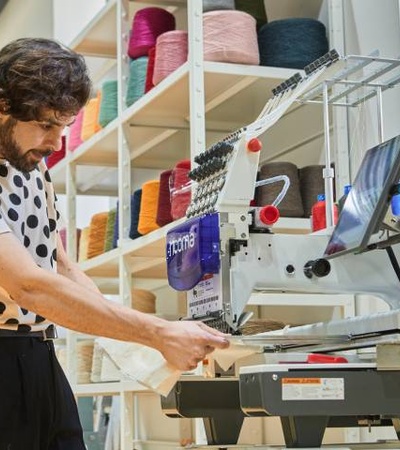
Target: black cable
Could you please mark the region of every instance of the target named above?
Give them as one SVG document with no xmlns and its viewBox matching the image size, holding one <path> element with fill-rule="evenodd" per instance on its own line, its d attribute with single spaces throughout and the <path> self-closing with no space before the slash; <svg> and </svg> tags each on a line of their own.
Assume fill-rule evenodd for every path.
<svg viewBox="0 0 400 450">
<path fill-rule="evenodd" d="M 391 246 L 385 248 L 391 262 L 393 268 L 400 282 L 400 266 L 398 262 L 394 252 Z"/>
</svg>

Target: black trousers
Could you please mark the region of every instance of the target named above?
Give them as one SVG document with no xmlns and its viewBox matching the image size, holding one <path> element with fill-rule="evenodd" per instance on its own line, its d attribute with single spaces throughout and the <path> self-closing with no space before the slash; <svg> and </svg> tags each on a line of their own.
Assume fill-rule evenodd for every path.
<svg viewBox="0 0 400 450">
<path fill-rule="evenodd" d="M 85 446 L 75 399 L 68 382 L 56 358 L 52 341 L 44 341 L 40 339 L 19 337 L 14 338 L 0 337 L 0 450 L 85 450 Z"/>
</svg>

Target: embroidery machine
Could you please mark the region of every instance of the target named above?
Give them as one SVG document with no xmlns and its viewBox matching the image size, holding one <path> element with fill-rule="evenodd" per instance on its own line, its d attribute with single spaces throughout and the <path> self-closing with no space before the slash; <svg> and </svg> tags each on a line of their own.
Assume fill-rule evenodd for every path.
<svg viewBox="0 0 400 450">
<path fill-rule="evenodd" d="M 197 167 L 189 174 L 196 184 L 185 222 L 172 229 L 167 236 L 168 279 L 171 287 L 188 293 L 188 319 L 201 320 L 213 327 L 236 334 L 250 317 L 244 309 L 253 291 L 331 294 L 370 294 L 383 300 L 391 307 L 388 312 L 289 328 L 282 331 L 242 337 L 243 341 L 263 348 L 264 364 L 242 366 L 237 374 L 227 373 L 212 379 L 182 379 L 168 397 L 162 400 L 163 412 L 172 417 L 203 417 L 209 444 L 221 445 L 236 444 L 244 417 L 261 416 L 280 416 L 287 447 L 320 447 L 326 427 L 342 427 L 392 424 L 400 438 L 400 272 L 400 236 L 396 224 L 388 224 L 385 219 L 391 196 L 395 194 L 400 176 L 400 135 L 369 149 L 366 153 L 336 226 L 321 232 L 304 235 L 274 234 L 272 223 L 277 217 L 272 207 L 253 208 L 249 206 L 255 191 L 261 146 L 257 138 L 276 122 L 294 103 L 321 100 L 326 114 L 329 106 L 349 100 L 349 94 L 359 86 L 370 86 L 375 94 L 398 84 L 400 75 L 392 75 L 400 61 L 367 57 L 341 58 L 334 50 L 278 87 L 273 96 L 254 123 L 229 136 L 195 157 Z M 328 225 L 333 225 L 333 174 L 328 147 L 325 154 L 324 172 Z M 352 350 L 368 347 L 376 349 L 376 358 L 365 360 Z M 360 71 L 364 74 L 362 80 L 348 81 L 351 75 Z M 379 68 L 365 75 L 365 67 L 379 63 Z M 335 85 L 344 86 L 339 94 L 330 89 Z M 372 95 L 370 91 L 361 101 Z"/>
</svg>

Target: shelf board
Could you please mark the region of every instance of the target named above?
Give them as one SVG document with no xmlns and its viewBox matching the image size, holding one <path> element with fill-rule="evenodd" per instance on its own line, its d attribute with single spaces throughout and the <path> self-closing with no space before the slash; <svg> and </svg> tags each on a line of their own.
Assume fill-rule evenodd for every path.
<svg viewBox="0 0 400 450">
<path fill-rule="evenodd" d="M 132 380 L 133 381 L 126 381 L 110 382 L 87 384 L 73 384 L 73 390 L 75 395 L 79 396 L 114 395 L 119 395 L 124 392 L 150 392 L 150 390 L 136 381 Z"/>
</svg>

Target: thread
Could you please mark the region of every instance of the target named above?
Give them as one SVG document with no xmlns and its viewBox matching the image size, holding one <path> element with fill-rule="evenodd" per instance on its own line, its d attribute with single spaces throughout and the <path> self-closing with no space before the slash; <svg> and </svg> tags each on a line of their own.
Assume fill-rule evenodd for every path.
<svg viewBox="0 0 400 450">
<path fill-rule="evenodd" d="M 174 221 L 185 216 L 188 205 L 189 206 L 191 199 L 191 188 L 190 179 L 188 176 L 190 169 L 190 160 L 183 160 L 178 162 L 172 172 L 170 179 L 171 205 L 171 215 Z"/>
<path fill-rule="evenodd" d="M 153 314 L 156 312 L 156 298 L 155 294 L 150 291 L 142 289 L 133 288 L 131 291 L 131 306 L 132 308 L 144 313 Z"/>
<path fill-rule="evenodd" d="M 128 54 L 132 59 L 147 55 L 150 48 L 155 46 L 157 37 L 164 33 L 175 29 L 175 16 L 163 8 L 153 7 L 149 7 L 147 8 L 143 8 L 136 13 L 133 19 L 131 31 L 128 48 Z"/>
<path fill-rule="evenodd" d="M 110 251 L 113 247 L 113 243 L 114 229 L 116 217 L 116 209 L 114 208 L 115 209 L 111 209 L 108 213 L 104 243 L 104 252 L 106 252 Z"/>
<path fill-rule="evenodd" d="M 88 248 L 87 255 L 88 259 L 92 258 L 101 254 L 104 252 L 104 246 L 107 226 L 108 212 L 102 212 L 96 214 L 92 216 L 90 223 L 90 227 L 88 242 Z"/>
<path fill-rule="evenodd" d="M 67 251 L 67 244 L 66 233 L 67 231 L 65 227 L 63 228 L 62 228 L 58 231 L 64 250 Z M 76 229 L 76 249 L 77 255 L 79 254 L 79 250 L 81 234 L 81 229 L 77 228 L 79 229 Z"/>
<path fill-rule="evenodd" d="M 88 226 L 89 227 L 84 227 L 81 232 L 81 235 L 79 243 L 78 262 L 82 262 L 88 259 L 88 247 L 89 239 L 90 227 Z"/>
<path fill-rule="evenodd" d="M 188 53 L 188 35 L 187 31 L 179 30 L 165 32 L 157 38 L 156 45 L 153 78 L 153 84 L 156 85 L 159 83 L 183 64 L 187 61 Z"/>
<path fill-rule="evenodd" d="M 75 121 L 69 128 L 69 132 L 67 144 L 68 150 L 72 152 L 73 151 L 82 144 L 81 134 L 83 117 L 84 112 L 84 108 L 82 108 L 78 113 L 75 119 Z"/>
<path fill-rule="evenodd" d="M 46 158 L 46 164 L 49 169 L 52 167 L 64 158 L 66 154 L 66 137 L 62 136 L 61 148 L 58 150 L 54 152 Z"/>
<path fill-rule="evenodd" d="M 204 60 L 211 61 L 258 65 L 260 60 L 257 38 L 256 21 L 251 15 L 241 11 L 228 11 L 212 11 L 203 14 L 204 54 Z"/>
<path fill-rule="evenodd" d="M 260 64 L 263 66 L 271 66 L 302 69 L 311 62 L 328 52 L 329 47 L 324 24 L 315 19 L 305 18 L 290 18 L 270 22 L 262 26 L 258 33 L 258 42 L 260 54 Z"/>
<path fill-rule="evenodd" d="M 279 204 L 278 208 L 281 216 L 284 217 L 303 217 L 304 213 L 300 191 L 298 170 L 295 164 L 288 162 L 273 162 L 264 164 L 260 168 L 259 175 L 259 179 L 262 180 L 282 175 L 286 175 L 290 181 L 290 185 L 285 196 Z M 282 189 L 282 183 L 280 182 L 275 183 L 259 187 L 256 190 L 256 201 L 258 206 L 272 205 Z"/>
<path fill-rule="evenodd" d="M 160 184 L 159 180 L 150 180 L 142 185 L 142 196 L 139 216 L 138 227 L 138 232 L 143 235 L 147 234 L 159 228 L 158 224 L 156 222 L 156 218 L 158 206 L 159 186 Z"/>
<path fill-rule="evenodd" d="M 172 173 L 172 169 L 164 171 L 160 173 L 160 186 L 159 191 L 158 206 L 156 218 L 156 222 L 160 227 L 164 226 L 173 221 L 171 214 L 170 182 L 170 177 Z"/>
<path fill-rule="evenodd" d="M 84 108 L 83 118 L 82 120 L 81 139 L 84 141 L 88 140 L 92 136 L 102 128 L 98 122 L 99 110 L 100 106 L 101 92 L 99 91 L 96 97 L 89 100 L 87 104 Z"/>
<path fill-rule="evenodd" d="M 138 100 L 144 95 L 145 91 L 145 87 L 148 61 L 149 57 L 145 56 L 130 61 L 126 100 L 126 104 L 128 107 Z"/>
<path fill-rule="evenodd" d="M 234 0 L 236 10 L 239 10 L 247 13 L 254 17 L 256 21 L 256 25 L 257 29 L 266 24 L 268 20 L 265 5 L 264 0 Z"/>
<path fill-rule="evenodd" d="M 217 10 L 234 10 L 235 8 L 235 1 L 233 0 L 203 0 L 203 13 L 206 12 Z"/>
<path fill-rule="evenodd" d="M 155 46 L 150 49 L 149 48 L 148 56 L 148 60 L 146 73 L 145 84 L 144 92 L 146 93 L 151 90 L 154 86 L 153 79 L 155 60 L 156 47 Z"/>
<path fill-rule="evenodd" d="M 138 189 L 131 195 L 131 219 L 129 235 L 130 239 L 135 239 L 141 236 L 138 230 L 139 219 L 142 193 L 142 189 Z"/>
<path fill-rule="evenodd" d="M 312 208 L 319 193 L 324 192 L 323 165 L 310 165 L 299 169 L 299 175 L 300 189 L 305 217 L 310 217 Z"/>
<path fill-rule="evenodd" d="M 317 197 L 317 202 L 313 205 L 312 209 L 311 222 L 311 227 L 313 232 L 323 229 L 327 228 L 326 219 L 326 203 L 324 194 L 319 194 Z M 338 219 L 338 210 L 337 205 L 334 205 L 333 211 L 334 213 L 334 224 L 336 224 Z"/>
<path fill-rule="evenodd" d="M 100 125 L 104 127 L 118 116 L 118 87 L 117 80 L 109 80 L 102 83 L 101 97 L 99 109 L 99 116 L 98 120 Z"/>
</svg>

